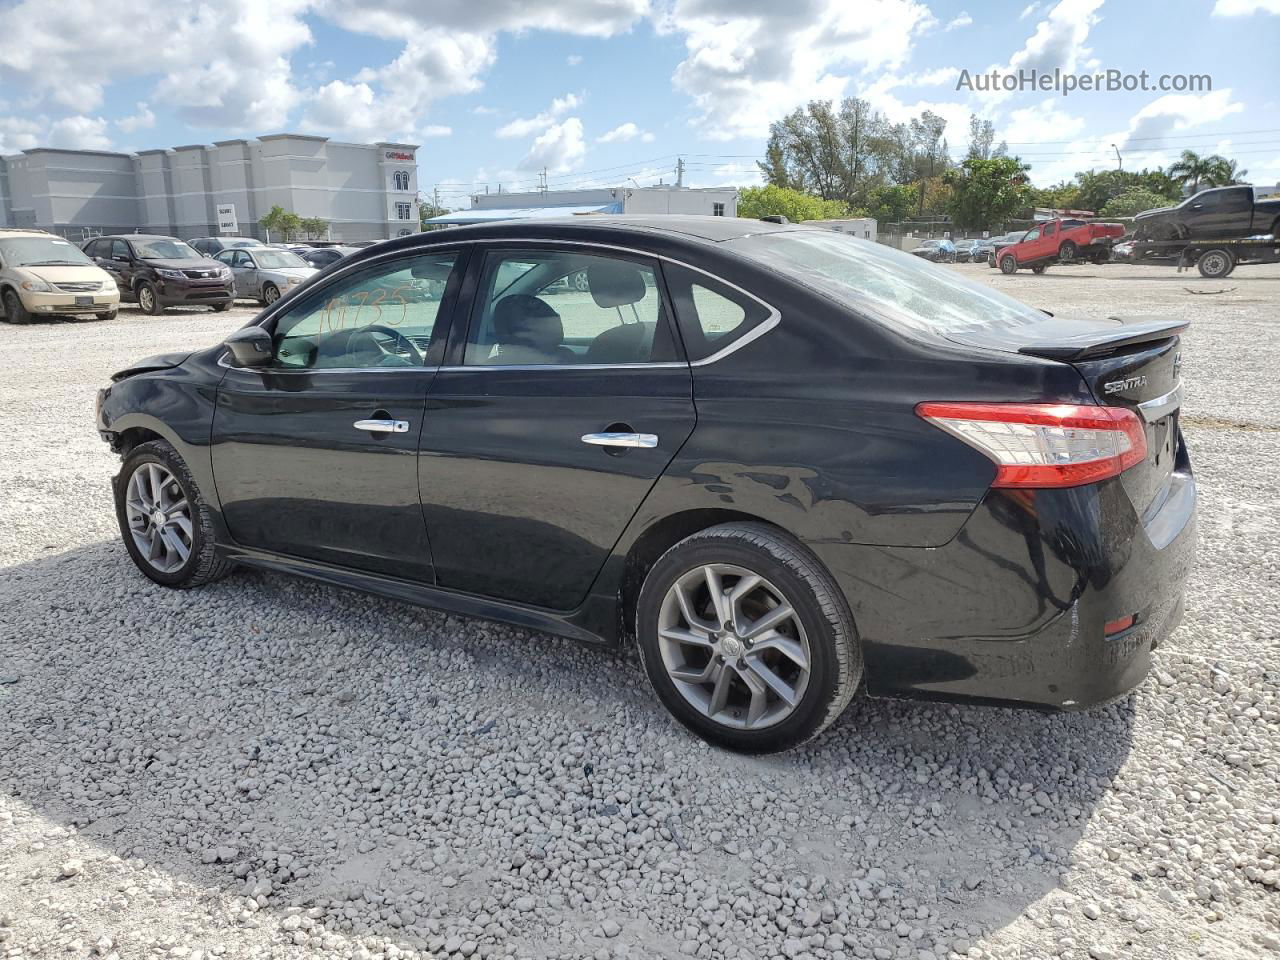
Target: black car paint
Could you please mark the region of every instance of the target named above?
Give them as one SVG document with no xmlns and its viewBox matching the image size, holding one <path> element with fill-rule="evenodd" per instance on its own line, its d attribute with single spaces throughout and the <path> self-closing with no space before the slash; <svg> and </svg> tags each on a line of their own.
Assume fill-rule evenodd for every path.
<svg viewBox="0 0 1280 960">
<path fill-rule="evenodd" d="M 1134 223 L 1135 239 L 1149 241 L 1236 239 L 1271 234 L 1280 239 L 1280 198 L 1257 199 L 1253 186 L 1241 185 L 1200 191 L 1176 206 L 1149 210 L 1137 214 Z"/>
<path fill-rule="evenodd" d="M 233 370 L 221 346 L 194 353 L 178 366 L 148 369 L 115 384 L 100 399 L 99 429 L 118 446 L 153 433 L 173 443 L 210 499 L 218 541 L 231 559 L 460 613 L 497 619 L 588 641 L 618 642 L 629 629 L 622 616 L 645 565 L 682 536 L 724 519 L 758 519 L 790 531 L 822 560 L 848 598 L 864 649 L 867 690 L 876 695 L 976 699 L 1066 710 L 1120 695 L 1145 675 L 1150 651 L 1176 624 L 1195 539 L 1194 481 L 1176 422 L 1166 438 L 1174 465 L 1157 508 L 1141 514 L 1120 478 L 1063 490 L 991 490 L 994 466 L 982 455 L 915 416 L 920 399 L 1097 403 L 1088 375 L 1067 362 L 1019 353 L 1008 344 L 912 336 L 852 314 L 813 289 L 751 264 L 720 243 L 747 228 L 728 224 L 690 227 L 714 239 L 686 235 L 674 216 L 651 224 L 618 222 L 501 224 L 389 241 L 307 281 L 301 292 L 356 264 L 429 247 L 533 241 L 620 247 L 692 265 L 782 308 L 782 320 L 765 335 L 715 362 L 660 375 L 630 370 L 627 390 L 618 390 L 618 370 L 579 370 L 549 397 L 535 380 L 516 370 L 480 374 L 457 366 L 474 269 L 451 282 L 449 336 L 433 339 L 426 369 L 394 372 L 417 382 L 336 398 L 334 389 L 312 394 L 314 375 Z M 255 453 L 275 459 L 258 479 L 284 478 L 289 492 L 272 506 L 281 517 L 259 519 L 279 530 L 296 521 L 349 548 L 346 556 L 282 552 L 268 539 L 249 544 L 233 535 L 263 504 L 220 464 L 242 464 Z M 332 427 L 389 405 L 395 397 L 421 412 L 420 457 L 410 442 L 346 464 Z M 679 417 L 661 428 L 675 437 L 664 449 L 613 454 L 576 443 L 578 433 L 616 423 L 672 415 L 689 389 L 688 424 Z M 354 508 L 317 521 L 317 509 L 340 494 L 353 498 Z M 1102 623 L 1133 613 L 1139 621 L 1121 636 L 1103 638 Z M 417 519 L 407 474 L 415 460 L 424 507 Z M 505 416 L 521 440 L 509 447 L 492 430 Z M 240 410 L 251 393 L 275 418 Z M 369 546 L 369 533 L 398 529 L 390 544 Z M 256 321 L 267 324 L 289 307 L 278 303 Z M 1061 334 L 1082 330 L 1082 323 L 1057 320 Z M 275 432 L 303 439 L 294 454 Z M 851 326 L 847 335 L 830 336 L 833 322 Z M 412 566 L 386 554 L 412 552 Z"/>
<path fill-rule="evenodd" d="M 139 286 L 147 282 L 154 285 L 161 306 L 230 304 L 233 300 L 233 279 L 216 275 L 224 266 L 207 257 L 172 259 L 146 259 L 139 256 L 133 242 L 135 238 L 172 240 L 177 238 L 136 235 L 107 235 L 90 239 L 81 247 L 85 252 L 94 251 L 91 256 L 95 263 L 114 277 L 120 290 L 122 300 L 136 303 Z M 99 244 L 112 241 L 121 241 L 125 253 L 123 257 L 98 255 Z M 156 268 L 181 271 L 187 275 L 182 279 L 161 277 Z"/>
</svg>

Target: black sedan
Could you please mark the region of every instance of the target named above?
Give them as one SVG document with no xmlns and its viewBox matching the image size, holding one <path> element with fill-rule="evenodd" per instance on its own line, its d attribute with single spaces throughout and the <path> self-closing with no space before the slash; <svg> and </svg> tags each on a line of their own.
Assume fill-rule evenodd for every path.
<svg viewBox="0 0 1280 960">
<path fill-rule="evenodd" d="M 140 570 L 158 584 L 193 588 L 242 565 L 287 572 L 430 606 L 601 643 L 636 642 L 656 694 L 680 721 L 710 742 L 751 753 L 803 743 L 835 720 L 859 689 L 872 696 L 975 700 L 1075 710 L 1124 695 L 1145 677 L 1152 649 L 1177 625 L 1195 537 L 1195 484 L 1179 424 L 1180 323 L 1057 319 L 901 252 L 825 230 L 731 219 L 668 216 L 509 222 L 417 235 L 379 244 L 310 279 L 219 346 L 151 358 L 118 373 L 98 398 L 98 429 L 124 462 L 113 486 L 123 543 Z M 441 298 L 410 298 L 415 280 L 444 284 Z M 563 281 L 583 273 L 586 290 Z"/>
</svg>

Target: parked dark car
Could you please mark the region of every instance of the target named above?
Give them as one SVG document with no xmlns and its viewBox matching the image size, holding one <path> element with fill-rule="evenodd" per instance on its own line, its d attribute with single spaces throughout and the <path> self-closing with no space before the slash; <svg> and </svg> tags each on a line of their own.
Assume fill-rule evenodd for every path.
<svg viewBox="0 0 1280 960">
<path fill-rule="evenodd" d="M 1145 211 L 1134 217 L 1134 238 L 1139 241 L 1228 239 L 1270 235 L 1280 239 L 1280 197 L 1258 200 L 1251 185 L 1218 188 L 1201 191 L 1176 206 Z"/>
<path fill-rule="evenodd" d="M 225 250 L 247 247 L 257 247 L 268 246 L 256 238 L 232 236 L 198 238 L 189 241 L 189 245 L 201 255 L 212 257 Z"/>
<path fill-rule="evenodd" d="M 136 234 L 92 238 L 82 245 L 82 250 L 115 279 L 123 302 L 136 302 L 145 314 L 160 314 L 168 307 L 206 305 L 217 311 L 227 311 L 233 302 L 233 281 L 231 272 L 226 266 L 199 254 L 186 243 L 174 237 Z"/>
<path fill-rule="evenodd" d="M 192 588 L 245 564 L 604 644 L 635 639 L 656 694 L 681 722 L 710 742 L 751 753 L 793 747 L 832 723 L 860 687 L 873 696 L 968 699 L 1063 710 L 1104 702 L 1128 692 L 1147 674 L 1151 651 L 1178 623 L 1195 537 L 1195 484 L 1179 425 L 1179 323 L 1056 318 L 888 247 L 821 229 L 722 218 L 667 216 L 512 221 L 416 235 L 378 245 L 309 280 L 218 346 L 138 361 L 98 394 L 97 429 L 124 461 L 113 486 L 124 545 L 141 571 L 159 584 Z M 409 278 L 445 282 L 443 298 L 410 303 L 387 293 Z M 585 271 L 587 292 L 565 290 L 561 279 Z"/>
<path fill-rule="evenodd" d="M 357 247 L 331 246 L 320 248 L 294 248 L 293 251 L 310 265 L 317 268 L 322 269 L 350 254 L 356 252 Z"/>
<path fill-rule="evenodd" d="M 957 252 L 955 246 L 950 240 L 944 238 L 935 240 L 925 240 L 910 251 L 911 255 L 937 263 L 952 263 L 957 261 Z"/>
</svg>

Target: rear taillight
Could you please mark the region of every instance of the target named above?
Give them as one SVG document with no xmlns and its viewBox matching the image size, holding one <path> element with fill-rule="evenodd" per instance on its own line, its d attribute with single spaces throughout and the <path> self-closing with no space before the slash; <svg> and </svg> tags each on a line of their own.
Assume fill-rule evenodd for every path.
<svg viewBox="0 0 1280 960">
<path fill-rule="evenodd" d="M 1118 474 L 1146 458 L 1146 443 L 1143 425 L 1135 413 L 1125 408 L 1067 404 L 929 402 L 916 405 L 917 414 L 986 455 L 998 466 L 993 487 L 1053 488 L 1070 487 L 1096 482 Z"/>
</svg>

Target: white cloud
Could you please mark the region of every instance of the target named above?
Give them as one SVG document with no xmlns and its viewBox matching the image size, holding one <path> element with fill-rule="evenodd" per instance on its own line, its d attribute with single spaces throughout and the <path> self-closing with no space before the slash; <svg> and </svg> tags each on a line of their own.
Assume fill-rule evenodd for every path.
<svg viewBox="0 0 1280 960">
<path fill-rule="evenodd" d="M 582 55 L 572 54 L 566 57 L 566 65 L 572 67 L 578 66 L 582 63 L 583 59 Z"/>
<path fill-rule="evenodd" d="M 1024 20 L 1035 14 L 1041 7 L 1041 2 L 1033 2 L 1024 7 L 1019 16 L 1018 20 Z"/>
<path fill-rule="evenodd" d="M 639 138 L 642 142 L 651 142 L 655 139 L 653 134 L 640 128 L 633 122 L 626 122 L 598 137 L 596 141 L 601 143 L 628 142 Z"/>
<path fill-rule="evenodd" d="M 580 165 L 585 153 L 582 121 L 576 117 L 569 117 L 562 122 L 551 126 L 535 139 L 529 151 L 518 165 L 520 170 L 540 170 L 544 168 L 550 173 L 562 173 L 572 170 Z"/>
<path fill-rule="evenodd" d="M 7 154 L 26 149 L 31 149 L 41 144 L 42 124 L 24 117 L 0 115 L 0 155 Z"/>
<path fill-rule="evenodd" d="M 103 117 L 72 116 L 57 120 L 50 125 L 47 136 L 47 145 L 55 148 L 74 149 L 105 150 L 111 148 L 111 140 L 106 134 L 108 123 Z"/>
<path fill-rule="evenodd" d="M 159 77 L 152 101 L 163 100 L 191 124 L 228 128 L 267 127 L 281 122 L 299 96 L 291 81 L 290 54 L 313 39 L 302 17 L 311 0 L 275 0 L 270 5 L 250 0 L 223 0 L 216 4 L 152 4 L 141 16 L 105 15 L 96 0 L 67 0 L 54 4 L 39 0 L 23 0 L 0 11 L 0 80 L 20 84 L 36 102 L 81 112 L 102 106 L 106 86 L 121 79 L 143 76 Z"/>
<path fill-rule="evenodd" d="M 408 40 L 398 58 L 380 68 L 365 68 L 348 81 L 335 80 L 313 92 L 301 124 L 305 129 L 363 140 L 393 137 L 412 138 L 431 136 L 437 125 L 423 123 L 432 102 L 447 96 L 472 92 L 480 87 L 480 75 L 493 61 L 495 53 L 492 41 L 479 35 L 427 33 Z"/>
<path fill-rule="evenodd" d="M 562 97 L 555 98 L 547 109 L 532 117 L 513 120 L 496 130 L 495 135 L 501 138 L 511 138 L 527 136 L 536 132 L 545 130 L 564 114 L 580 105 L 582 101 L 576 94 L 570 93 Z"/>
<path fill-rule="evenodd" d="M 145 102 L 138 102 L 137 107 L 137 113 L 120 119 L 116 121 L 117 128 L 126 133 L 131 133 L 141 129 L 149 129 L 155 125 L 156 118 L 154 113 Z"/>
<path fill-rule="evenodd" d="M 673 0 L 655 22 L 660 32 L 683 35 L 687 54 L 673 75 L 676 87 L 691 95 L 698 114 L 692 124 L 710 139 L 765 136 L 770 122 L 809 100 L 841 97 L 854 71 L 897 67 L 907 60 L 915 35 L 937 23 L 926 6 L 913 0 L 866 0 L 855 5 L 844 0 L 805 0 L 783 3 L 718 0 Z"/>
<path fill-rule="evenodd" d="M 1266 13 L 1280 15 L 1280 0 L 1217 0 L 1211 15 L 1223 17 L 1247 16 L 1257 13 Z"/>
<path fill-rule="evenodd" d="M 1009 70 L 1034 69 L 1047 72 L 1059 67 L 1065 72 L 1075 72 L 1079 64 L 1088 57 L 1089 51 L 1085 44 L 1091 28 L 1099 21 L 1096 12 L 1104 0 L 1060 0 L 1037 25 L 1034 32 L 1021 49 L 1012 55 L 1009 62 Z"/>
<path fill-rule="evenodd" d="M 947 32 L 967 26 L 971 25 L 973 21 L 972 17 L 966 12 L 963 11 L 945 25 L 944 31 Z"/>
<path fill-rule="evenodd" d="M 418 129 L 418 135 L 425 138 L 446 137 L 451 136 L 453 132 L 452 127 L 445 125 L 431 124 Z"/>
</svg>

